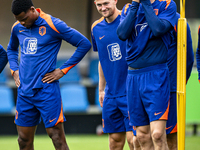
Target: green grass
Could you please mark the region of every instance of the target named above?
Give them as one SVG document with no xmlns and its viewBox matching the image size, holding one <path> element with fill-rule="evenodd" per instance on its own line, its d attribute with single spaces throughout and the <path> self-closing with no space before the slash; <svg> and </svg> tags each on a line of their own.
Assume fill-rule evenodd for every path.
<svg viewBox="0 0 200 150">
<path fill-rule="evenodd" d="M 197 71 L 193 71 L 190 78 L 189 78 L 186 88 L 186 123 L 188 124 L 192 124 L 196 123 L 200 124 L 200 108 L 199 110 L 200 103 L 199 99 L 200 95 L 200 85 L 198 81 L 198 75 Z"/>
<path fill-rule="evenodd" d="M 66 139 L 69 147 L 70 147 L 70 150 L 104 150 L 108 149 L 108 136 L 106 135 L 99 136 L 95 135 L 66 135 Z M 36 135 L 35 138 L 34 144 L 35 150 L 54 150 L 54 148 L 50 138 L 49 139 L 47 135 Z M 0 149 L 3 150 L 16 150 L 18 149 L 17 136 L 0 136 Z"/>
<path fill-rule="evenodd" d="M 108 136 L 106 135 L 99 136 L 95 135 L 66 135 L 66 139 L 68 144 L 70 148 L 70 150 L 108 150 Z M 36 134 L 34 143 L 35 147 L 35 150 L 54 150 L 53 144 L 52 143 L 50 139 L 47 135 L 37 135 Z M 0 149 L 3 150 L 18 150 L 17 137 L 18 136 L 0 136 Z M 186 136 L 186 143 L 185 141 L 186 150 L 196 150 L 200 149 L 200 136 Z M 127 143 L 126 144 L 123 150 L 127 150 L 129 149 Z"/>
</svg>

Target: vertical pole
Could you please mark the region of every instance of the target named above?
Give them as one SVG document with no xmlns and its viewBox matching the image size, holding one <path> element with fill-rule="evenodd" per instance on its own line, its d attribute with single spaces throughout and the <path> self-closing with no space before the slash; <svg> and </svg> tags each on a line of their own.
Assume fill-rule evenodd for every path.
<svg viewBox="0 0 200 150">
<path fill-rule="evenodd" d="M 187 48 L 186 50 L 187 44 L 187 22 L 185 16 L 185 0 L 180 0 L 180 13 L 181 17 L 178 21 L 177 37 L 178 35 L 177 42 L 177 116 L 178 142 L 178 150 L 185 150 L 185 127 L 186 109 L 186 54 Z"/>
</svg>

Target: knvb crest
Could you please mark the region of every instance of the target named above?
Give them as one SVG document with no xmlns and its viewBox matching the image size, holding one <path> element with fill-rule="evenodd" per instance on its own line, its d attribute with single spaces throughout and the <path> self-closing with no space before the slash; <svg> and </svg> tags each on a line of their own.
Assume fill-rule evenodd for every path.
<svg viewBox="0 0 200 150">
<path fill-rule="evenodd" d="M 109 56 L 109 59 L 112 61 L 116 61 L 121 59 L 122 57 L 122 56 L 119 44 L 118 43 L 115 43 L 108 45 L 107 48 Z"/>
<path fill-rule="evenodd" d="M 35 54 L 37 51 L 37 39 L 35 38 L 25 38 L 24 41 L 23 46 L 23 50 L 22 51 L 26 54 Z"/>
<path fill-rule="evenodd" d="M 42 36 L 46 34 L 46 27 L 45 26 L 41 26 L 39 29 L 39 34 Z"/>
</svg>

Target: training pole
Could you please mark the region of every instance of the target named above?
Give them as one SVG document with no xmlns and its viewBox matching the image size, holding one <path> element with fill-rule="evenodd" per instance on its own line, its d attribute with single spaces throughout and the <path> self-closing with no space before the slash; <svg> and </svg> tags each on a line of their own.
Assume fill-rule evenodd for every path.
<svg viewBox="0 0 200 150">
<path fill-rule="evenodd" d="M 180 17 L 178 21 L 177 36 L 178 36 L 177 41 L 177 124 L 178 146 L 178 150 L 185 150 L 185 128 L 186 108 L 186 66 L 187 40 L 187 22 L 185 16 L 185 0 L 180 0 Z"/>
</svg>

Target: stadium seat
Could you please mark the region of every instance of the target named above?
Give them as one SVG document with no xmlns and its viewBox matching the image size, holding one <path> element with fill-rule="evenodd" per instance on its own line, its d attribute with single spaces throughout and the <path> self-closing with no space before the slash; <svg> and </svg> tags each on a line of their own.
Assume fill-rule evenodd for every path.
<svg viewBox="0 0 200 150">
<path fill-rule="evenodd" d="M 77 66 L 75 66 L 70 70 L 68 70 L 70 71 L 59 80 L 59 81 L 61 84 L 65 83 L 74 82 L 72 83 L 77 83 L 81 80 L 81 76 L 79 70 Z M 59 59 L 61 60 L 57 60 L 56 68 L 58 68 L 62 66 L 67 60 L 68 59 Z"/>
<path fill-rule="evenodd" d="M 98 67 L 99 59 L 92 59 L 90 60 L 89 71 L 89 77 L 94 84 L 97 84 L 99 82 Z"/>
<path fill-rule="evenodd" d="M 14 98 L 12 89 L 6 86 L 0 86 L 0 113 L 3 114 L 9 114 L 13 113 L 14 107 L 15 109 Z"/>
<path fill-rule="evenodd" d="M 66 84 L 68 85 L 63 85 L 61 88 L 61 93 L 63 105 L 63 109 L 64 113 L 69 113 L 82 112 L 86 112 L 88 108 L 89 104 L 87 95 L 87 91 L 85 87 L 79 84 Z"/>
</svg>

